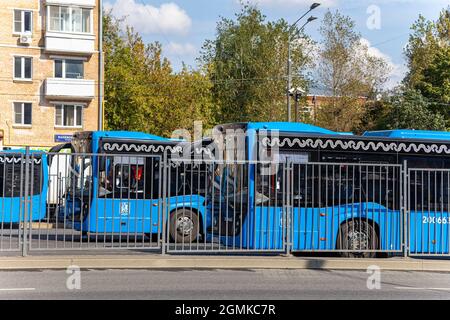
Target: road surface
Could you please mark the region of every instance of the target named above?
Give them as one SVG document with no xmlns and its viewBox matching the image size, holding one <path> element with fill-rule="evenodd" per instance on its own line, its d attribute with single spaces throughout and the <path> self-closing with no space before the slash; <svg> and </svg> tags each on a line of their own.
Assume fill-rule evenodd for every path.
<svg viewBox="0 0 450 320">
<path fill-rule="evenodd" d="M 230 299 L 234 300 L 255 299 L 450 299 L 450 273 L 384 271 L 380 273 L 380 289 L 368 289 L 367 284 L 369 274 L 363 271 L 280 270 L 173 270 L 81 270 L 79 280 L 65 270 L 19 271 L 0 271 L 0 299 L 174 299 Z M 76 289 L 79 284 L 82 289 Z"/>
</svg>

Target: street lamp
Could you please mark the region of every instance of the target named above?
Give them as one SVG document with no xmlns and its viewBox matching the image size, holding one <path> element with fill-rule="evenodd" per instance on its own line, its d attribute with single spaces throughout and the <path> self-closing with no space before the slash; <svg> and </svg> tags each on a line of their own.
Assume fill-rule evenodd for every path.
<svg viewBox="0 0 450 320">
<path fill-rule="evenodd" d="M 287 118 L 288 122 L 291 122 L 291 114 L 290 95 L 289 91 L 291 88 L 291 84 L 292 80 L 291 75 L 291 49 L 292 31 L 293 33 L 295 27 L 302 18 L 304 17 L 311 11 L 321 5 L 319 4 L 321 3 L 314 3 L 310 6 L 309 10 L 305 13 L 293 23 L 290 27 L 288 31 L 288 52 L 287 71 L 288 75 L 287 84 Z M 301 27 L 295 35 L 296 36 L 303 30 L 306 25 L 312 21 L 317 19 L 318 18 L 312 16 L 308 18 L 308 19 Z"/>
</svg>

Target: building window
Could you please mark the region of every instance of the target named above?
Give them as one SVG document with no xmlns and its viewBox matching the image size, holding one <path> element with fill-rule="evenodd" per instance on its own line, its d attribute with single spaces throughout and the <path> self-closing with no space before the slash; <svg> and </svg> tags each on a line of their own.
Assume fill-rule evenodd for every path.
<svg viewBox="0 0 450 320">
<path fill-rule="evenodd" d="M 32 58 L 30 57 L 14 57 L 14 79 L 27 80 L 31 80 L 32 78 Z"/>
<path fill-rule="evenodd" d="M 16 102 L 14 102 L 14 124 L 19 125 L 31 125 L 32 123 L 32 103 Z"/>
<path fill-rule="evenodd" d="M 55 126 L 60 127 L 82 127 L 82 117 L 83 105 L 56 104 L 55 107 Z"/>
<path fill-rule="evenodd" d="M 83 60 L 64 59 L 59 59 L 55 60 L 55 78 L 66 78 L 79 79 L 83 79 L 84 75 L 84 65 Z"/>
<path fill-rule="evenodd" d="M 49 23 L 48 23 L 50 31 L 63 32 L 86 33 L 91 33 L 92 9 L 81 8 L 77 7 L 57 6 L 49 6 L 48 12 L 49 18 Z"/>
<path fill-rule="evenodd" d="M 32 32 L 32 11 L 18 10 L 14 10 L 14 33 L 17 33 Z"/>
</svg>

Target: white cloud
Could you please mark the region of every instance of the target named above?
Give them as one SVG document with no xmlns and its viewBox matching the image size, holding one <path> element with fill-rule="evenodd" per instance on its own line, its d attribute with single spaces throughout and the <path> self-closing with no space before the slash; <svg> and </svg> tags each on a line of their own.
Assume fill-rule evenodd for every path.
<svg viewBox="0 0 450 320">
<path fill-rule="evenodd" d="M 395 64 L 392 60 L 390 56 L 384 53 L 376 47 L 371 46 L 370 41 L 364 38 L 361 38 L 361 44 L 367 47 L 370 55 L 384 59 L 390 69 L 389 78 L 385 85 L 386 89 L 392 88 L 399 84 L 404 77 L 407 71 L 406 65 L 400 64 Z"/>
<path fill-rule="evenodd" d="M 188 56 L 194 55 L 198 52 L 197 51 L 196 47 L 190 43 L 180 44 L 181 43 L 171 42 L 167 45 L 167 51 L 168 53 L 173 55 Z"/>
<path fill-rule="evenodd" d="M 134 0 L 118 0 L 112 4 L 107 1 L 104 5 L 105 10 L 112 10 L 113 15 L 119 18 L 125 17 L 127 23 L 134 27 L 138 31 L 143 34 L 186 34 L 189 30 L 192 23 L 191 19 L 186 12 L 175 3 L 164 3 L 157 7 L 147 4 L 139 3 Z"/>
<path fill-rule="evenodd" d="M 262 6 L 267 7 L 283 7 L 304 6 L 308 7 L 314 2 L 310 0 L 249 0 L 249 2 Z M 317 2 L 321 3 L 321 7 L 333 7 L 337 5 L 338 1 L 339 0 L 322 0 Z"/>
</svg>

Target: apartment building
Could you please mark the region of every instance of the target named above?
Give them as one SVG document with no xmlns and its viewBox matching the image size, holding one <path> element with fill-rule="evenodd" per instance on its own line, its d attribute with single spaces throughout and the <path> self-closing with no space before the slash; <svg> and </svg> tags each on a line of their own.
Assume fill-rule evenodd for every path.
<svg viewBox="0 0 450 320">
<path fill-rule="evenodd" d="M 48 147 L 69 140 L 74 132 L 85 130 L 97 130 L 99 126 L 99 94 L 101 90 L 99 78 L 100 73 L 99 34 L 100 0 L 0 0 L 0 148 L 5 147 L 17 148 L 25 146 L 38 147 Z"/>
</svg>

